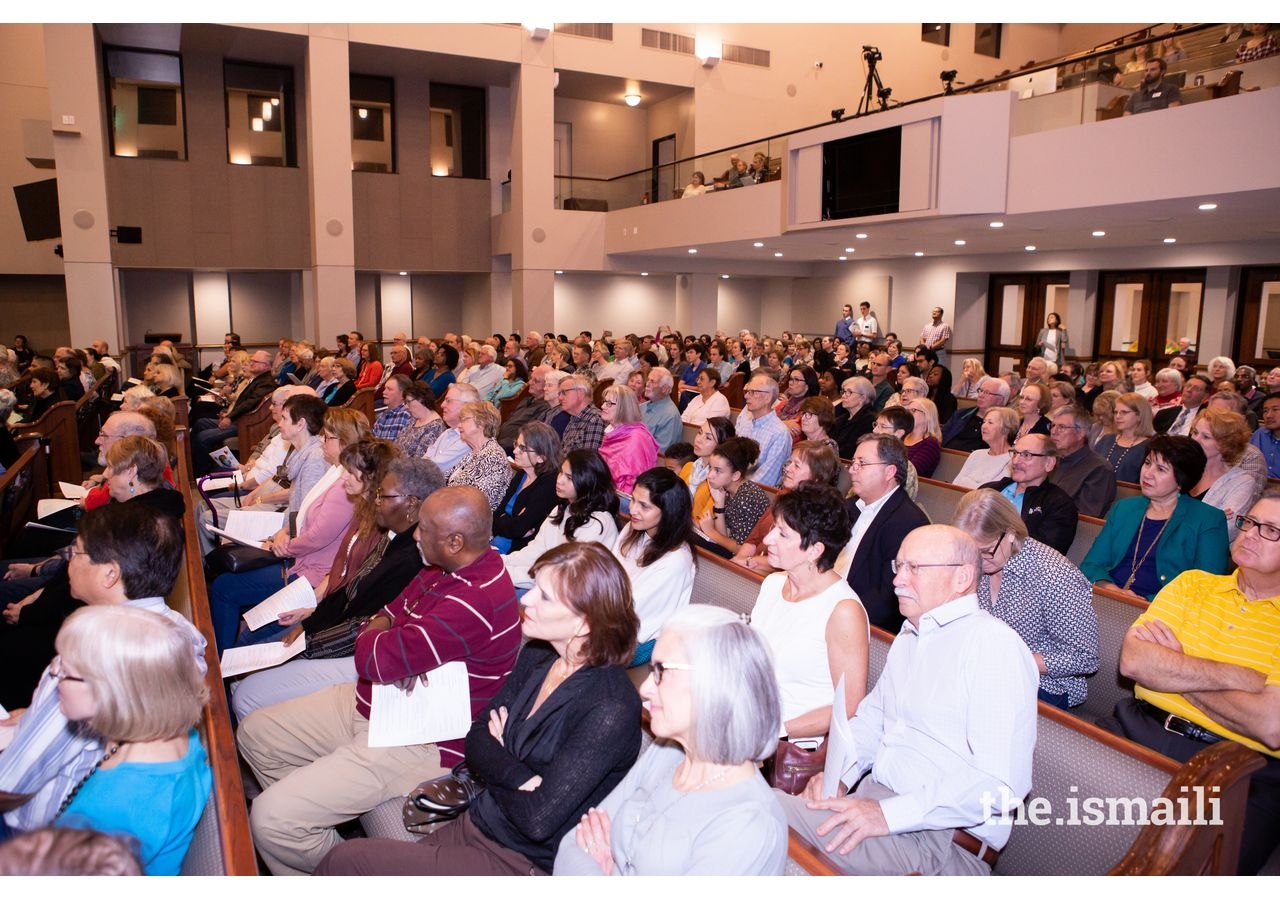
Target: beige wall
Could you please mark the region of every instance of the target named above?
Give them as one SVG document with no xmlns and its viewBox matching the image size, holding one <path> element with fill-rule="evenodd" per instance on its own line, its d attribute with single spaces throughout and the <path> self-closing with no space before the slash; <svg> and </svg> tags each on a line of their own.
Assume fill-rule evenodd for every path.
<svg viewBox="0 0 1280 900">
<path fill-rule="evenodd" d="M 37 168 L 26 160 L 22 120 L 35 120 L 48 123 L 50 115 L 48 89 L 45 77 L 45 64 L 42 26 L 34 24 L 0 26 L 0 188 L 5 196 L 0 201 L 0 271 L 36 274 L 62 274 L 62 262 L 52 252 L 55 240 L 27 243 L 12 197 L 11 186 L 55 177 L 53 169 Z"/>
<path fill-rule="evenodd" d="M 573 175 L 577 177 L 608 178 L 645 167 L 649 164 L 648 116 L 644 110 L 631 108 L 614 103 L 602 103 L 557 97 L 555 101 L 555 122 L 567 122 L 572 125 Z"/>
</svg>

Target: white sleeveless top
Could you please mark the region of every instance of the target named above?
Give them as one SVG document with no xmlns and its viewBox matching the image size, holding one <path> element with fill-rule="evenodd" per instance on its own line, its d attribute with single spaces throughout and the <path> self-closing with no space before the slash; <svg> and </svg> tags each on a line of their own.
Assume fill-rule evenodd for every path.
<svg viewBox="0 0 1280 900">
<path fill-rule="evenodd" d="M 781 596 L 787 577 L 785 573 L 775 573 L 765 577 L 751 615 L 751 625 L 762 637 L 772 652 L 781 692 L 782 718 L 785 722 L 811 710 L 831 705 L 834 690 L 828 658 L 825 632 L 828 621 L 837 604 L 848 599 L 860 602 L 848 582 L 841 579 L 819 594 L 798 602 L 788 602 Z"/>
</svg>

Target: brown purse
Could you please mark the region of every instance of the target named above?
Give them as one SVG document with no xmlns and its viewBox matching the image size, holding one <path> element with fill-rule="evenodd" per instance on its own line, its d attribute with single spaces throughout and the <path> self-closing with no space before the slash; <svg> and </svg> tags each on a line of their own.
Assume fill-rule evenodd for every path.
<svg viewBox="0 0 1280 900">
<path fill-rule="evenodd" d="M 773 758 L 767 762 L 765 775 L 771 786 L 792 795 L 800 795 L 811 777 L 824 771 L 828 746 L 825 741 L 815 749 L 810 750 L 784 739 L 779 741 Z"/>
</svg>

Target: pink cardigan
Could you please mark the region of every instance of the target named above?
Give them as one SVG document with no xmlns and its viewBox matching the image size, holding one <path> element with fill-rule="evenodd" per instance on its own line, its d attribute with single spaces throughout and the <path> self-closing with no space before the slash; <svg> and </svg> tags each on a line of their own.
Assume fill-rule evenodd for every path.
<svg viewBox="0 0 1280 900">
<path fill-rule="evenodd" d="M 289 540 L 288 551 L 295 561 L 289 572 L 307 579 L 314 587 L 329 573 L 336 555 L 349 528 L 354 512 L 353 502 L 343 487 L 343 479 L 338 478 L 308 507 L 303 527 L 299 534 Z"/>
<path fill-rule="evenodd" d="M 630 494 L 636 479 L 640 474 L 656 465 L 659 447 L 656 440 L 642 422 L 615 425 L 606 434 L 598 450 L 613 476 L 617 490 Z"/>
</svg>

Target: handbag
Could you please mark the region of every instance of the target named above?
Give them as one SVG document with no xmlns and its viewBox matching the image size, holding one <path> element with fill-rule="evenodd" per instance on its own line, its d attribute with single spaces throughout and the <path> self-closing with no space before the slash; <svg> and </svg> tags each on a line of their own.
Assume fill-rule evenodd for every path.
<svg viewBox="0 0 1280 900">
<path fill-rule="evenodd" d="M 309 659 L 329 659 L 350 657 L 354 655 L 354 644 L 361 629 L 368 620 L 368 617 L 355 617 L 320 630 L 307 638 L 307 646 L 300 656 Z"/>
<path fill-rule="evenodd" d="M 434 831 L 434 826 L 455 819 L 469 808 L 483 789 L 483 785 L 473 778 L 464 760 L 449 773 L 423 782 L 406 796 L 402 812 L 405 828 L 412 833 L 428 834 Z"/>
<path fill-rule="evenodd" d="M 827 752 L 827 745 L 825 741 L 815 749 L 810 750 L 786 740 L 780 740 L 773 758 L 766 764 L 771 769 L 766 773 L 771 786 L 791 795 L 800 795 L 810 778 L 824 770 Z"/>
<path fill-rule="evenodd" d="M 252 547 L 231 543 L 215 547 L 205 558 L 206 571 L 211 579 L 222 573 L 242 573 L 266 567 L 273 564 L 282 565 L 291 565 L 291 560 L 279 557 L 264 548 Z"/>
</svg>

